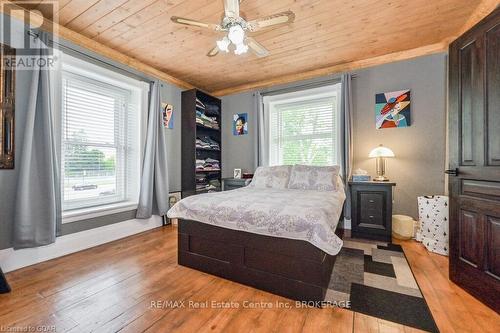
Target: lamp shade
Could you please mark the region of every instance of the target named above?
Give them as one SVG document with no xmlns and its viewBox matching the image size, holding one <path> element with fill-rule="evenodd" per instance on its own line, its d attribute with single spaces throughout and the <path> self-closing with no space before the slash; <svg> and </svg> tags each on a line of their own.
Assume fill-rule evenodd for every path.
<svg viewBox="0 0 500 333">
<path fill-rule="evenodd" d="M 380 146 L 374 149 L 370 152 L 368 157 L 370 158 L 385 157 L 395 157 L 395 156 L 392 150 L 388 148 L 381 145 Z"/>
</svg>

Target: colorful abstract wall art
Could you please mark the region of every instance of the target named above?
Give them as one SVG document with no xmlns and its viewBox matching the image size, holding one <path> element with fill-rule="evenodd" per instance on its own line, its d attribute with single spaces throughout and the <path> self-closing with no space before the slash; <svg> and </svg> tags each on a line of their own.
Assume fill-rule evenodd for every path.
<svg viewBox="0 0 500 333">
<path fill-rule="evenodd" d="M 376 121 L 376 129 L 393 128 L 398 128 L 409 127 L 411 124 L 410 101 L 410 90 L 403 90 L 392 92 L 376 94 L 376 103 L 375 107 Z"/>
</svg>

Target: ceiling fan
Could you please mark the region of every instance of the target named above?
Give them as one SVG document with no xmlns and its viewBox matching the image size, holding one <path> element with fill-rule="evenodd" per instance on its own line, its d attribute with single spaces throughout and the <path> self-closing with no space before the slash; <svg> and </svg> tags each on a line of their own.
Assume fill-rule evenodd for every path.
<svg viewBox="0 0 500 333">
<path fill-rule="evenodd" d="M 295 14 L 291 11 L 287 11 L 249 21 L 240 16 L 240 11 L 239 9 L 241 0 L 223 0 L 225 13 L 220 24 L 212 24 L 175 16 L 170 17 L 172 21 L 179 24 L 204 28 L 216 31 L 227 32 L 226 36 L 216 42 L 216 46 L 207 53 L 207 56 L 212 57 L 216 56 L 220 52 L 229 52 L 232 44 L 234 47 L 234 53 L 237 55 L 245 54 L 250 48 L 258 57 L 266 57 L 271 53 L 253 38 L 247 35 L 248 32 L 253 32 L 268 28 L 293 22 L 295 18 Z"/>
</svg>

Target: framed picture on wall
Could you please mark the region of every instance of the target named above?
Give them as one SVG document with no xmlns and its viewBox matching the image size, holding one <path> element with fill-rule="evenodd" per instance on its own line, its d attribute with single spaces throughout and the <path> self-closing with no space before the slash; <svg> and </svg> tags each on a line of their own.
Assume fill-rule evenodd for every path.
<svg viewBox="0 0 500 333">
<path fill-rule="evenodd" d="M 171 129 L 175 128 L 174 127 L 174 122 L 173 115 L 174 109 L 173 105 L 167 103 L 163 103 L 161 104 L 162 110 L 162 116 L 163 124 L 164 128 Z"/>
<path fill-rule="evenodd" d="M 15 132 L 14 116 L 15 106 L 15 70 L 7 65 L 8 61 L 7 60 L 15 56 L 15 50 L 4 44 L 0 44 L 0 127 L 0 169 L 14 169 L 14 154 L 15 150 L 14 146 Z"/>
<path fill-rule="evenodd" d="M 233 135 L 238 136 L 244 135 L 248 134 L 248 114 L 246 113 L 239 113 L 241 114 L 237 114 L 233 115 Z"/>
<path fill-rule="evenodd" d="M 411 94 L 410 90 L 403 90 L 376 94 L 376 103 L 375 107 L 376 121 L 376 129 L 399 128 L 409 127 L 411 124 L 411 106 L 410 104 Z"/>
</svg>

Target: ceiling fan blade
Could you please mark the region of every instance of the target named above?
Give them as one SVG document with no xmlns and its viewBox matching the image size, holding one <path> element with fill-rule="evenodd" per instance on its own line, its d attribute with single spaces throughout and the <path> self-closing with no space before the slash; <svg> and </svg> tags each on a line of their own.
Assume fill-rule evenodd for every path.
<svg viewBox="0 0 500 333">
<path fill-rule="evenodd" d="M 264 46 L 257 42 L 254 38 L 250 37 L 247 37 L 246 40 L 247 44 L 252 51 L 259 57 L 265 57 L 269 55 L 270 53 Z"/>
<path fill-rule="evenodd" d="M 208 52 L 207 55 L 209 57 L 216 57 L 214 56 L 218 55 L 219 51 L 219 49 L 217 46 L 215 47 Z"/>
<path fill-rule="evenodd" d="M 217 30 L 218 25 L 216 24 L 212 24 L 201 22 L 195 20 L 174 16 L 172 16 L 171 19 L 174 23 L 191 26 L 193 26 L 210 29 L 211 30 Z"/>
<path fill-rule="evenodd" d="M 254 20 L 248 22 L 251 31 L 258 31 L 258 30 L 278 25 L 293 23 L 295 19 L 295 14 L 291 11 L 286 11 L 272 15 L 262 18 Z"/>
<path fill-rule="evenodd" d="M 224 4 L 225 16 L 228 17 L 236 18 L 239 17 L 240 12 L 239 9 L 239 5 L 240 1 L 238 0 L 224 0 Z"/>
</svg>

